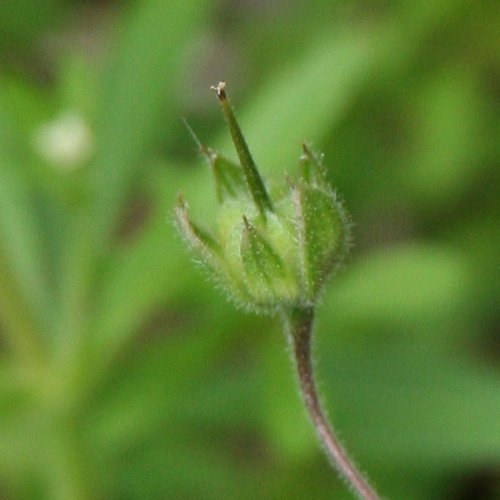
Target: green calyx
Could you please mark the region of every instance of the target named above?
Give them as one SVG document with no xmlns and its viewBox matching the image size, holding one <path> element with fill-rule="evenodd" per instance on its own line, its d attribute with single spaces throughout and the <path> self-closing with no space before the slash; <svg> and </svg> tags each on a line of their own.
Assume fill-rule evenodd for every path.
<svg viewBox="0 0 500 500">
<path fill-rule="evenodd" d="M 348 215 L 332 188 L 320 159 L 304 144 L 297 179 L 286 179 L 279 196 L 271 198 L 254 162 L 226 95 L 224 83 L 220 83 L 215 89 L 223 110 L 240 162 L 236 164 L 199 144 L 201 153 L 205 156 L 213 174 L 219 207 L 213 231 L 203 229 L 190 219 L 185 202 L 180 197 L 175 212 L 177 225 L 186 242 L 197 258 L 236 303 L 250 310 L 272 312 L 278 309 L 310 306 L 314 305 L 325 282 L 343 260 L 348 251 L 350 238 L 350 224 Z"/>
</svg>

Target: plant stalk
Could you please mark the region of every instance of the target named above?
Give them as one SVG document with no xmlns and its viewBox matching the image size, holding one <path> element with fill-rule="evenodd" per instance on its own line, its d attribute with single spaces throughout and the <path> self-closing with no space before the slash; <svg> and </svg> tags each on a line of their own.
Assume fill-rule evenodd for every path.
<svg viewBox="0 0 500 500">
<path fill-rule="evenodd" d="M 2 255 L 0 255 L 0 317 L 1 321 L 0 330 L 13 353 L 22 365 L 22 369 L 25 373 L 36 380 L 40 377 L 40 371 L 44 366 L 46 354 L 40 341 L 38 326 L 32 312 L 26 302 Z"/>
<path fill-rule="evenodd" d="M 327 419 L 319 399 L 313 374 L 311 355 L 311 345 L 313 314 L 313 307 L 306 307 L 302 308 L 295 308 L 284 313 L 289 341 L 292 349 L 294 363 L 297 373 L 302 398 L 321 443 L 331 463 L 359 499 L 364 500 L 379 500 L 379 497 L 348 456 L 346 452 L 337 440 L 334 433 L 333 428 Z"/>
</svg>

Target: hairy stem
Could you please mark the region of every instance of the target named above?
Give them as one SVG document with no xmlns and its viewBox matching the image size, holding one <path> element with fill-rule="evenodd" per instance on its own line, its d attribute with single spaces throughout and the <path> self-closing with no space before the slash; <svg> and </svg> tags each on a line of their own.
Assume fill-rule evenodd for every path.
<svg viewBox="0 0 500 500">
<path fill-rule="evenodd" d="M 320 403 L 314 379 L 311 358 L 311 344 L 313 313 L 313 307 L 295 308 L 285 313 L 285 319 L 289 341 L 292 349 L 293 359 L 297 373 L 302 397 L 310 418 L 316 430 L 318 436 L 331 463 L 350 487 L 357 497 L 364 500 L 379 500 L 378 496 L 350 459 L 346 452 L 337 440 L 332 427 L 327 419 Z"/>
</svg>

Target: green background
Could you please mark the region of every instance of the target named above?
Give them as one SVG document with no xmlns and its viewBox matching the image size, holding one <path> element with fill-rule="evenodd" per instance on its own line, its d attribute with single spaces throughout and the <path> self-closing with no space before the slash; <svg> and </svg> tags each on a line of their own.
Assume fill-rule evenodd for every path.
<svg viewBox="0 0 500 500">
<path fill-rule="evenodd" d="M 192 263 L 174 228 L 171 213 L 178 192 L 183 191 L 194 215 L 208 224 L 216 204 L 212 180 L 180 118 L 185 117 L 203 141 L 234 157 L 211 85 L 224 79 L 252 152 L 265 177 L 280 179 L 296 167 L 303 139 L 325 153 L 325 163 L 354 220 L 355 245 L 349 263 L 332 281 L 318 307 L 314 349 L 322 396 L 342 440 L 386 499 L 500 499 L 499 261 L 500 11 L 495 0 L 250 1 L 154 0 L 114 1 L 4 0 L 0 4 L 0 497 L 10 499 L 346 499 L 350 496 L 327 466 L 302 407 L 278 320 L 237 312 Z M 89 155 L 62 163 L 37 147 L 40 131 L 70 112 L 87 126 Z M 62 143 L 72 132 L 62 127 Z"/>
</svg>

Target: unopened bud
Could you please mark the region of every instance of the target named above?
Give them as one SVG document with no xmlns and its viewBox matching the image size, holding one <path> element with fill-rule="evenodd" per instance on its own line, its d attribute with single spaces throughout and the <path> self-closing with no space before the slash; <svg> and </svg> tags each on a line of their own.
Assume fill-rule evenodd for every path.
<svg viewBox="0 0 500 500">
<path fill-rule="evenodd" d="M 296 181 L 286 178 L 280 196 L 271 199 L 254 162 L 240 128 L 228 102 L 224 83 L 215 87 L 241 163 L 236 164 L 201 145 L 200 149 L 207 159 L 214 175 L 219 209 L 213 234 L 203 230 L 188 218 L 185 203 L 181 200 L 176 209 L 176 218 L 179 229 L 197 257 L 212 272 L 234 300 L 248 309 L 265 311 L 314 305 L 325 282 L 347 253 L 350 239 L 350 224 L 348 215 L 334 192 L 320 158 L 305 145 L 299 162 L 299 176 Z"/>
</svg>

